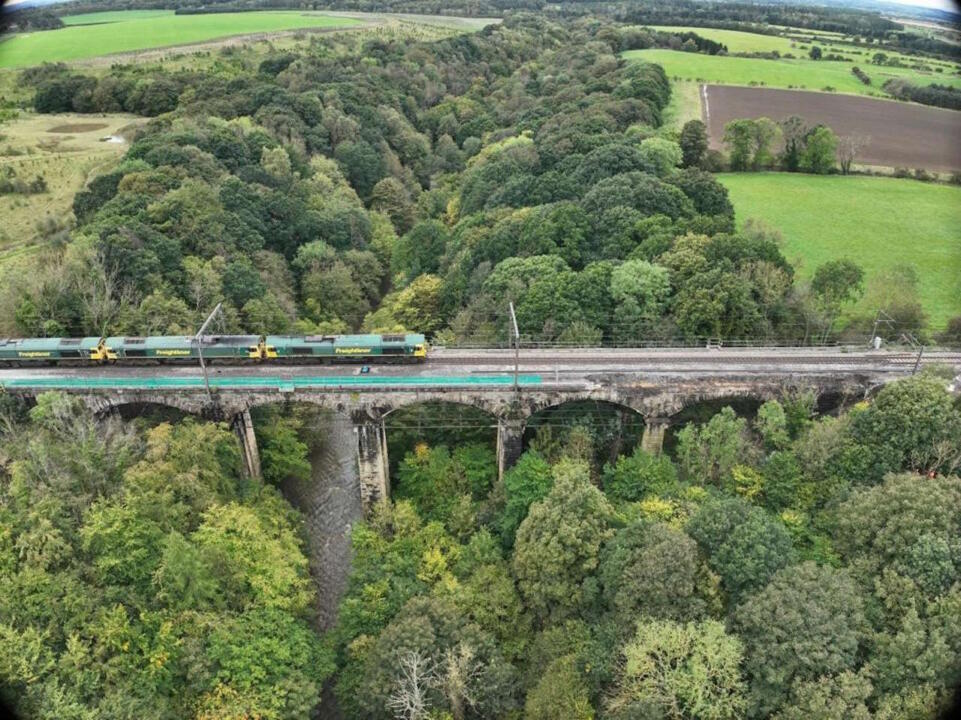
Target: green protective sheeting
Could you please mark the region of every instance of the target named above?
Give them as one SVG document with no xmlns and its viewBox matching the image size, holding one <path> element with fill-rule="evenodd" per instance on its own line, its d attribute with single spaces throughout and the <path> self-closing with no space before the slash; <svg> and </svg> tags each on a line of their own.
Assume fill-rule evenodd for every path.
<svg viewBox="0 0 961 720">
<path fill-rule="evenodd" d="M 514 383 L 513 374 L 501 375 L 423 377 L 419 376 L 378 376 L 284 377 L 269 376 L 259 377 L 210 377 L 210 387 L 228 390 L 262 388 L 284 390 L 323 387 L 381 387 L 414 386 L 420 387 L 455 386 L 510 386 Z M 130 389 L 152 390 L 157 389 L 193 389 L 205 387 L 202 376 L 192 377 L 119 378 L 17 378 L 0 381 L 0 388 L 12 389 L 23 388 L 79 390 Z M 518 375 L 519 385 L 537 385 L 541 383 L 540 375 Z"/>
</svg>

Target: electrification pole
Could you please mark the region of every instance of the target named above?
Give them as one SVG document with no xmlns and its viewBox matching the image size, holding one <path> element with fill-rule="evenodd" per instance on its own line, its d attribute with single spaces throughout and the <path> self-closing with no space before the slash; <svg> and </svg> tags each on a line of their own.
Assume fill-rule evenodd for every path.
<svg viewBox="0 0 961 720">
<path fill-rule="evenodd" d="M 883 310 L 879 309 L 874 323 L 870 345 L 873 347 L 877 347 L 878 337 L 877 333 L 880 323 L 883 322 L 892 328 L 894 324 L 893 318 Z"/>
<path fill-rule="evenodd" d="M 203 375 L 208 400 L 212 400 L 212 395 L 209 383 L 208 375 L 202 352 L 203 334 L 217 313 L 221 311 L 222 307 L 222 303 L 218 303 L 209 315 L 198 331 L 194 338 L 198 345 L 198 356 Z"/>
<path fill-rule="evenodd" d="M 509 307 L 513 330 L 515 355 L 514 372 L 514 389 L 516 393 L 519 389 L 519 381 L 518 377 L 519 371 L 519 350 L 520 340 L 519 331 L 514 308 L 513 303 L 509 302 Z"/>
</svg>

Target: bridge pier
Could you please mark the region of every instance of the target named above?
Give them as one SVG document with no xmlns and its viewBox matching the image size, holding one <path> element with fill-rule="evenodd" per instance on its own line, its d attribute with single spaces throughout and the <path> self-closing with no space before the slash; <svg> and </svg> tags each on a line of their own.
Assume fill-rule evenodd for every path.
<svg viewBox="0 0 961 720">
<path fill-rule="evenodd" d="M 655 417 L 645 417 L 645 426 L 641 441 L 641 447 L 644 451 L 654 455 L 658 455 L 662 452 L 664 436 L 667 428 L 670 426 L 671 422 L 670 418 Z"/>
<path fill-rule="evenodd" d="M 369 512 L 377 502 L 389 498 L 388 456 L 385 427 L 383 419 L 355 422 L 355 432 L 357 439 L 357 462 L 362 504 L 365 512 Z"/>
<path fill-rule="evenodd" d="M 502 479 L 505 472 L 515 465 L 523 451 L 523 438 L 525 427 L 524 419 L 509 417 L 498 417 L 496 453 L 498 466 L 498 479 Z"/>
<path fill-rule="evenodd" d="M 234 429 L 238 436 L 241 447 L 245 473 L 249 478 L 261 479 L 261 466 L 257 442 L 249 409 L 245 409 L 234 416 L 232 424 Z"/>
</svg>

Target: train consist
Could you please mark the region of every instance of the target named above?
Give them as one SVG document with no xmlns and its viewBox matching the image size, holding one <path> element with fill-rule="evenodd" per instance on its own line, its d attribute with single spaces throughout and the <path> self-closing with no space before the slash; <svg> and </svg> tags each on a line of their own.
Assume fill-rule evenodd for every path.
<svg viewBox="0 0 961 720">
<path fill-rule="evenodd" d="M 237 363 L 274 362 L 281 363 L 332 362 L 421 362 L 427 359 L 428 344 L 422 334 L 368 334 L 364 335 L 315 335 L 311 336 L 251 335 L 206 335 L 199 339 L 187 336 L 52 338 L 0 339 L 0 365 L 25 366 L 52 365 L 160 364 L 198 362 L 202 353 L 204 362 Z"/>
</svg>

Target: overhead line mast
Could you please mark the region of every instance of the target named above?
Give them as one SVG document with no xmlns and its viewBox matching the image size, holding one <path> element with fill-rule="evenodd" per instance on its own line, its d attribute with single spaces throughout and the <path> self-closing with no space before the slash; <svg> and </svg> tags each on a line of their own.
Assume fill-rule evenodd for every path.
<svg viewBox="0 0 961 720">
<path fill-rule="evenodd" d="M 194 338 L 198 344 L 198 356 L 203 375 L 208 400 L 212 400 L 212 395 L 209 383 L 208 373 L 204 362 L 202 350 L 203 341 L 202 338 L 204 332 L 217 314 L 222 308 L 222 303 L 218 303 L 209 315 L 198 331 Z"/>
<path fill-rule="evenodd" d="M 519 369 L 519 356 L 520 336 L 515 312 L 512 300 L 509 304 L 510 313 L 513 329 L 515 354 L 514 373 L 514 386 L 515 392 L 519 390 L 519 381 L 518 377 Z"/>
</svg>

